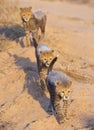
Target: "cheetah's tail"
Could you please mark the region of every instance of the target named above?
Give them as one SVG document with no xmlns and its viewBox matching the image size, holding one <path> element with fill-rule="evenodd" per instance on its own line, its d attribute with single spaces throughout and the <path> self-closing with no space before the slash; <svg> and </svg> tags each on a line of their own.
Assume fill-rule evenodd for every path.
<svg viewBox="0 0 94 130">
<path fill-rule="evenodd" d="M 38 44 L 35 38 L 33 37 L 32 36 L 32 41 L 35 48 L 37 48 Z"/>
<path fill-rule="evenodd" d="M 58 58 L 58 56 L 59 55 L 55 56 L 53 60 L 52 60 L 48 69 L 47 76 L 51 70 L 52 72 L 53 66 L 57 60 Z"/>
</svg>

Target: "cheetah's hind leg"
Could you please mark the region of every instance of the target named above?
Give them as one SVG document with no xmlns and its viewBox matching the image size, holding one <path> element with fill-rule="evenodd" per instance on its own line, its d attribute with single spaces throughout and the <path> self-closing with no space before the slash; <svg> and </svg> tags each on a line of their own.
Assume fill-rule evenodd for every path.
<svg viewBox="0 0 94 130">
<path fill-rule="evenodd" d="M 47 90 L 46 83 L 44 79 L 38 79 L 37 81 L 37 85 L 42 88 L 43 91 L 46 91 Z"/>
<path fill-rule="evenodd" d="M 44 90 L 42 91 L 47 91 L 47 86 L 45 80 L 46 79 L 42 79 L 40 80 L 41 88 Z"/>
<path fill-rule="evenodd" d="M 47 112 L 52 113 L 53 111 L 53 109 L 51 101 L 49 103 Z"/>
<path fill-rule="evenodd" d="M 64 101 L 63 112 L 64 110 L 64 116 L 66 120 L 69 120 L 69 117 L 67 109 L 68 109 L 68 101 Z"/>
</svg>

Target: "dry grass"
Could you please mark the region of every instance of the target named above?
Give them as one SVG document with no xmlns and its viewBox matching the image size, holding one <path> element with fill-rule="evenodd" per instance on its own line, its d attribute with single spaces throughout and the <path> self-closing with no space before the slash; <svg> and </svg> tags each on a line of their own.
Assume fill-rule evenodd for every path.
<svg viewBox="0 0 94 130">
<path fill-rule="evenodd" d="M 65 0 L 67 1 L 76 3 L 83 4 L 90 3 L 92 1 L 90 0 Z"/>
<path fill-rule="evenodd" d="M 16 2 L 11 1 L 7 0 L 4 0 L 0 1 L 0 26 L 6 25 L 14 23 L 17 23 L 19 21 L 19 17 L 18 13 L 19 9 L 19 4 Z"/>
<path fill-rule="evenodd" d="M 11 41 L 15 40 L 18 36 L 19 38 L 21 34 L 21 36 L 23 35 L 19 32 L 23 32 L 24 31 L 23 28 L 18 24 L 21 22 L 19 12 L 19 3 L 12 0 L 0 0 L 0 51 L 3 51 L 9 48 L 10 48 L 10 46 L 12 45 Z"/>
<path fill-rule="evenodd" d="M 8 49 L 13 47 L 13 46 L 12 42 L 3 35 L 1 36 L 0 37 L 0 52 L 5 51 L 9 50 Z"/>
<path fill-rule="evenodd" d="M 49 1 L 61 1 L 62 2 L 67 1 L 71 3 L 84 4 L 94 4 L 94 1 L 92 0 L 46 0 Z"/>
</svg>

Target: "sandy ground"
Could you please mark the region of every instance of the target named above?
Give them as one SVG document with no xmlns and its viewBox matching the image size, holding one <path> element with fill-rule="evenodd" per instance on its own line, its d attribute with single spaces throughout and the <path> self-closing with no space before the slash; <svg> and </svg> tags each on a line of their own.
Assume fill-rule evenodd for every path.
<svg viewBox="0 0 94 130">
<path fill-rule="evenodd" d="M 46 34 L 44 40 L 42 41 L 50 47 L 54 49 L 57 54 L 59 54 L 59 58 L 57 64 L 56 62 L 55 68 L 67 73 L 70 77 L 73 83 L 73 91 L 70 102 L 69 107 L 69 112 L 70 118 L 68 121 L 61 125 L 58 124 L 55 117 L 47 112 L 49 100 L 49 96 L 48 93 L 44 94 L 41 89 L 37 85 L 35 81 L 38 77 L 37 70 L 34 48 L 32 47 L 21 47 L 19 43 L 10 40 L 12 47 L 4 52 L 0 52 L 0 130 L 76 130 L 80 129 L 85 128 L 84 130 L 94 130 L 93 125 L 94 127 L 94 35 L 93 37 L 94 31 L 94 8 L 87 5 L 80 5 L 72 4 L 64 2 L 54 2 L 34 0 L 28 0 L 26 1 L 20 0 L 20 7 L 27 6 L 32 6 L 34 10 L 39 9 L 43 9 L 47 14 L 47 19 Z"/>
</svg>

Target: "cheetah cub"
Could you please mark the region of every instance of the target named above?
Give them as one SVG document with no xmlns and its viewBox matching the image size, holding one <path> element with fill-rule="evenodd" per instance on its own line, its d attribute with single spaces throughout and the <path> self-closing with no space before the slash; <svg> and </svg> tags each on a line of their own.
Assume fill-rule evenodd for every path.
<svg viewBox="0 0 94 130">
<path fill-rule="evenodd" d="M 54 58 L 55 57 L 54 52 L 54 50 L 50 49 L 47 45 L 43 44 L 39 44 L 37 43 L 35 38 L 33 36 L 31 39 L 31 42 L 32 40 L 35 48 L 35 53 L 37 62 L 38 72 L 39 76 L 38 85 L 42 87 L 41 88 L 44 90 L 47 90 L 47 86 L 45 81 L 47 76 L 48 69 L 50 65 L 50 64 Z"/>
<path fill-rule="evenodd" d="M 68 119 L 68 113 L 67 111 L 68 107 L 68 103 L 72 89 L 71 85 L 72 83 L 69 79 L 67 75 L 62 72 L 58 71 L 54 71 L 54 69 L 52 72 L 52 68 L 55 61 L 56 63 L 57 58 L 55 58 L 50 65 L 49 69 L 48 70 L 48 75 L 46 79 L 47 86 L 50 96 L 50 104 L 48 110 L 49 111 L 51 112 L 53 109 L 56 113 L 56 117 L 59 123 L 64 123 L 65 120 Z M 63 102 L 63 111 L 61 106 L 60 103 L 61 99 Z"/>
</svg>

